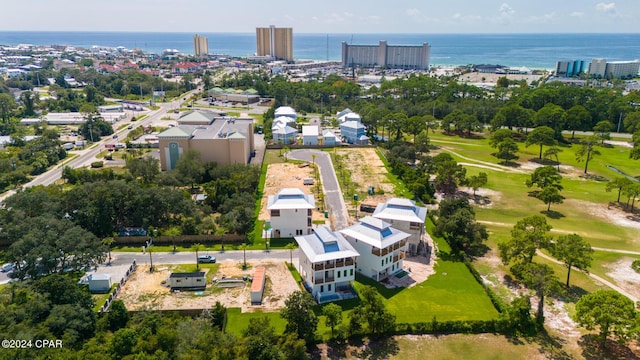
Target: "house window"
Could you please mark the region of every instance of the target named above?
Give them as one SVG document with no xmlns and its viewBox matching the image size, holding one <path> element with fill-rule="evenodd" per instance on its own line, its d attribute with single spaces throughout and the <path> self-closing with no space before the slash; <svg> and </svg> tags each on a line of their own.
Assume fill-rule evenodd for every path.
<svg viewBox="0 0 640 360">
<path fill-rule="evenodd" d="M 353 276 L 353 269 L 350 269 L 350 276 Z"/>
<path fill-rule="evenodd" d="M 280 215 L 280 210 L 271 210 L 271 212 L 270 216 L 273 217 L 279 217 Z"/>
<path fill-rule="evenodd" d="M 196 282 L 202 282 L 202 279 L 196 279 Z"/>
<path fill-rule="evenodd" d="M 381 266 L 384 266 L 384 260 L 385 259 L 381 260 Z"/>
<path fill-rule="evenodd" d="M 308 209 L 307 215 L 310 216 L 312 216 L 312 209 Z"/>
<path fill-rule="evenodd" d="M 312 219 L 313 218 L 309 217 L 307 219 L 307 226 L 310 227 L 312 226 Z"/>
<path fill-rule="evenodd" d="M 343 275 L 345 278 L 347 275 L 347 270 L 344 270 Z"/>
<path fill-rule="evenodd" d="M 341 277 L 341 273 L 339 270 L 337 273 L 337 278 L 340 278 Z"/>
<path fill-rule="evenodd" d="M 178 279 L 177 278 L 176 283 L 180 283 L 181 281 L 182 280 Z"/>
<path fill-rule="evenodd" d="M 330 284 L 328 284 L 328 291 L 331 291 L 332 287 L 332 285 Z"/>
<path fill-rule="evenodd" d="M 320 290 L 320 292 L 324 292 L 324 287 L 325 286 L 321 285 Z"/>
</svg>

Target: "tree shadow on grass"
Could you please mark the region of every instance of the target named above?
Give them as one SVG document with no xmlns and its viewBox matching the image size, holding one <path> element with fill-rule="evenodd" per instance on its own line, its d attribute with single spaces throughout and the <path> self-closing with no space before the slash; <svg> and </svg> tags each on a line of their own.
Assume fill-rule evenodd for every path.
<svg viewBox="0 0 640 360">
<path fill-rule="evenodd" d="M 567 341 L 557 336 L 554 336 L 542 329 L 539 334 L 535 337 L 534 341 L 540 345 L 539 351 L 542 353 L 547 354 L 547 357 L 552 359 L 567 360 L 573 359 L 573 357 L 564 350 L 563 347 L 566 342 Z"/>
<path fill-rule="evenodd" d="M 559 219 L 565 217 L 565 215 L 557 211 L 552 210 L 546 211 L 548 210 L 541 211 L 542 214 L 552 219 Z"/>
<path fill-rule="evenodd" d="M 518 163 L 514 161 L 502 161 L 498 163 L 500 165 L 514 168 L 518 168 L 522 166 Z"/>
<path fill-rule="evenodd" d="M 383 359 L 388 359 L 392 355 L 397 355 L 399 351 L 399 347 L 397 341 L 392 337 L 387 337 L 374 340 L 371 340 L 367 343 L 365 343 L 363 349 L 358 351 L 354 351 L 354 355 L 359 359 L 368 359 L 372 360 Z"/>
<path fill-rule="evenodd" d="M 594 334 L 587 334 L 582 336 L 578 342 L 578 344 L 582 349 L 582 354 L 585 359 L 589 360 L 630 359 L 640 359 L 629 347 L 618 343 L 612 340 L 607 339 L 605 348 L 602 348 L 602 344 L 598 340 Z"/>
</svg>

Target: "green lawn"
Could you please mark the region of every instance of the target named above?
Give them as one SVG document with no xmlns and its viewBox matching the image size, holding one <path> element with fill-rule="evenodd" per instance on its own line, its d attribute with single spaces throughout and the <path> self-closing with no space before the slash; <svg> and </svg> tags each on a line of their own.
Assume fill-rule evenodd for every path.
<svg viewBox="0 0 640 360">
<path fill-rule="evenodd" d="M 275 327 L 276 334 L 283 333 L 286 325 L 286 321 L 280 317 L 280 312 L 261 312 L 259 311 L 242 313 L 240 308 L 227 308 L 227 322 L 225 332 L 241 337 L 242 337 L 242 333 L 249 325 L 250 318 L 260 318 L 265 316 L 269 318 L 271 325 Z"/>
<path fill-rule="evenodd" d="M 424 282 L 409 288 L 398 290 L 380 289 L 381 293 L 386 299 L 386 304 L 391 313 L 395 314 L 398 323 L 430 322 L 435 316 L 439 321 L 458 320 L 485 320 L 497 318 L 498 313 L 485 293 L 481 285 L 477 283 L 464 264 L 460 262 L 446 261 L 439 258 L 435 267 L 436 274 L 432 275 Z M 366 285 L 375 285 L 378 289 L 382 288 L 371 280 L 361 277 L 356 283 L 356 288 Z"/>
</svg>

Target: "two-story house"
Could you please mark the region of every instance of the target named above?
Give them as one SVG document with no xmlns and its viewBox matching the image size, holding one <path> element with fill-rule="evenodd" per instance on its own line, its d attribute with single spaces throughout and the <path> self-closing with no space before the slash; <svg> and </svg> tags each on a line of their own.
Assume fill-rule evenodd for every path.
<svg viewBox="0 0 640 360">
<path fill-rule="evenodd" d="M 275 195 L 268 196 L 267 208 L 270 212 L 270 223 L 272 230 L 273 238 L 288 237 L 310 234 L 312 231 L 312 212 L 315 207 L 315 202 L 313 194 L 305 194 L 301 189 L 295 188 L 283 188 Z"/>
<path fill-rule="evenodd" d="M 340 233 L 331 231 L 328 227 L 323 225 L 315 229 L 314 233 L 307 235 L 294 237 L 301 251 L 299 258 L 298 269 L 307 289 L 319 303 L 350 298 L 354 296 L 351 287 L 351 283 L 355 278 L 355 260 L 359 254 Z"/>
<path fill-rule="evenodd" d="M 412 200 L 399 198 L 391 198 L 387 202 L 378 204 L 372 216 L 376 218 L 381 219 L 389 223 L 395 228 L 410 234 L 408 241 L 409 246 L 408 250 L 410 254 L 414 255 L 425 251 L 424 234 L 424 225 L 427 213 L 427 208 L 418 206 Z"/>
<path fill-rule="evenodd" d="M 366 216 L 357 223 L 340 231 L 360 255 L 357 260 L 356 269 L 360 273 L 377 281 L 402 270 L 409 234 L 394 228 L 388 223 L 380 219 L 375 218 L 371 216 Z"/>
</svg>

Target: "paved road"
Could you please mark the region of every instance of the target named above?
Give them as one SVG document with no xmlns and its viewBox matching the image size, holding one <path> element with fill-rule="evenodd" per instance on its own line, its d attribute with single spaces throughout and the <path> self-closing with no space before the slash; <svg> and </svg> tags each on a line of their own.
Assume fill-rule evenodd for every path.
<svg viewBox="0 0 640 360">
<path fill-rule="evenodd" d="M 149 253 L 135 252 L 111 252 L 112 260 L 110 265 L 104 264 L 98 267 L 97 273 L 111 273 L 110 268 L 115 269 L 125 268 L 131 264 L 135 259 L 138 265 L 150 265 L 150 260 Z M 263 250 L 246 250 L 246 262 L 265 261 L 285 261 L 289 262 L 292 258 L 294 264 L 298 263 L 298 250 L 271 250 L 267 251 Z M 154 265 L 171 264 L 195 264 L 195 252 L 152 252 L 151 256 L 153 260 Z M 199 255 L 210 255 L 215 257 L 218 262 L 223 261 L 231 261 L 241 263 L 244 261 L 244 255 L 242 250 L 223 251 L 205 251 L 199 251 Z M 0 273 L 0 284 L 4 284 L 10 281 L 6 273 Z"/>
<path fill-rule="evenodd" d="M 311 155 L 316 155 L 315 162 L 318 166 L 322 182 L 326 205 L 330 215 L 334 220 L 332 223 L 334 230 L 339 230 L 349 226 L 349 217 L 339 183 L 329 155 L 328 153 L 316 150 L 301 149 L 292 151 L 287 156 L 292 159 L 301 160 L 310 162 L 314 161 Z"/>
</svg>

